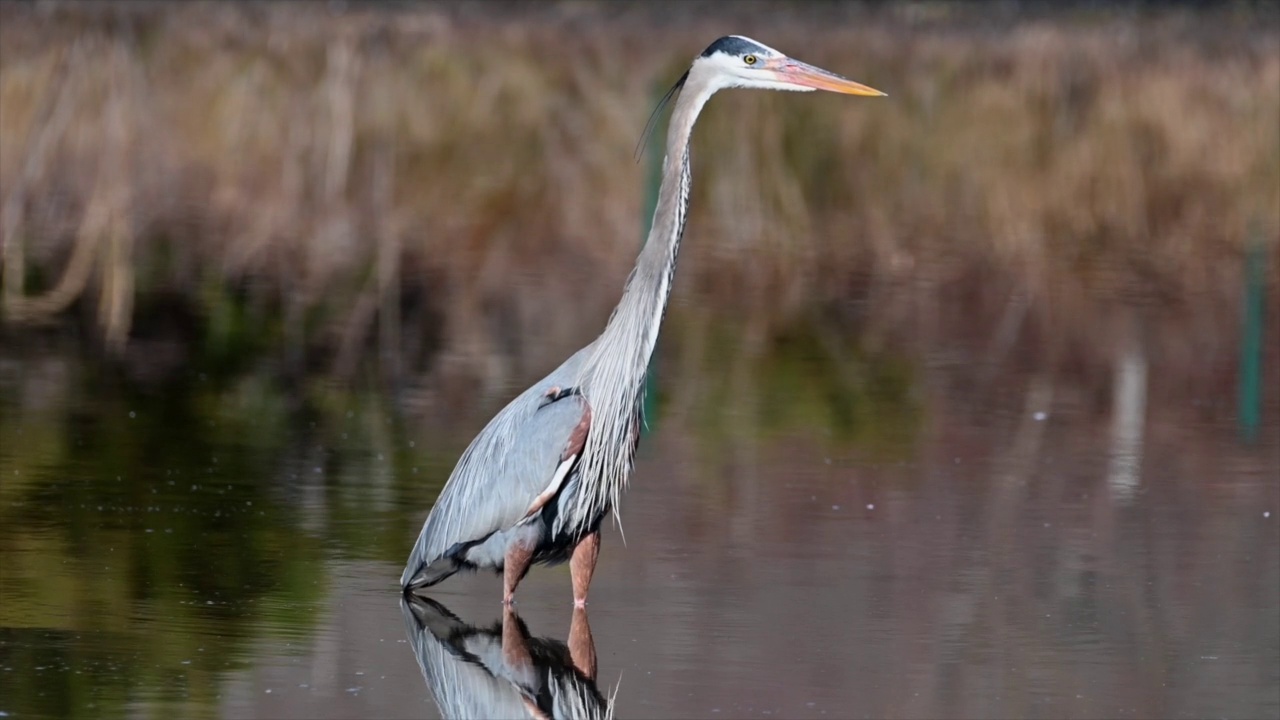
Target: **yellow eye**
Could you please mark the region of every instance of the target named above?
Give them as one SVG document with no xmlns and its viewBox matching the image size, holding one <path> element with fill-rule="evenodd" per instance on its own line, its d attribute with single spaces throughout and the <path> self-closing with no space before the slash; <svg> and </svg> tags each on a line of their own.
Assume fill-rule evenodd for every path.
<svg viewBox="0 0 1280 720">
<path fill-rule="evenodd" d="M 743 62 L 748 65 L 754 65 L 757 61 L 756 56 L 750 54 L 743 56 Z"/>
</svg>

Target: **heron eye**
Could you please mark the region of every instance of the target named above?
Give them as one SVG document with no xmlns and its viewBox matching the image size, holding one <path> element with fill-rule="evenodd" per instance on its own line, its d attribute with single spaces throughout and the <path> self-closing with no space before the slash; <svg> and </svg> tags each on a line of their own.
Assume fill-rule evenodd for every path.
<svg viewBox="0 0 1280 720">
<path fill-rule="evenodd" d="M 747 65 L 753 65 L 758 61 L 755 55 L 748 54 L 743 57 L 743 62 Z"/>
</svg>

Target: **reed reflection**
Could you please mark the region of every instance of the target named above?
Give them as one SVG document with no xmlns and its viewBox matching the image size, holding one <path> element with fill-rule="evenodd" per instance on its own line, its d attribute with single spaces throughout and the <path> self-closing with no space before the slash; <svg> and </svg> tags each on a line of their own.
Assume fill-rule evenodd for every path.
<svg viewBox="0 0 1280 720">
<path fill-rule="evenodd" d="M 443 718 L 539 718 L 612 718 L 612 698 L 606 699 L 596 687 L 596 659 L 595 648 L 585 609 L 574 609 L 567 644 L 549 637 L 533 638 L 513 607 L 505 607 L 502 618 L 486 629 L 465 623 L 444 606 L 427 598 L 406 595 L 400 600 L 409 643 Z"/>
</svg>

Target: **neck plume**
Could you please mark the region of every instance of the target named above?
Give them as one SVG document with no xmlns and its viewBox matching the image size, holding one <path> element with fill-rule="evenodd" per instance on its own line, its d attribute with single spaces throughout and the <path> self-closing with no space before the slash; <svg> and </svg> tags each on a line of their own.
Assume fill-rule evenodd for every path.
<svg viewBox="0 0 1280 720">
<path fill-rule="evenodd" d="M 648 368 L 668 302 L 680 242 L 686 220 L 690 188 L 689 140 L 698 114 L 714 90 L 695 75 L 687 78 L 670 118 L 660 190 L 651 228 L 620 300 L 602 334 L 596 339 L 582 368 L 579 385 L 592 411 L 591 426 L 580 462 L 581 491 L 577 495 L 576 514 L 583 521 L 612 506 L 616 515 L 619 496 L 629 476 L 640 431 L 642 395 Z"/>
</svg>

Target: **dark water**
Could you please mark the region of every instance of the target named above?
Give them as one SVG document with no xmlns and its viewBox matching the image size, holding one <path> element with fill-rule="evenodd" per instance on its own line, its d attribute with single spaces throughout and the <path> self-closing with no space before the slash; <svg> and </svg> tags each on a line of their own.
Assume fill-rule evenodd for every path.
<svg viewBox="0 0 1280 720">
<path fill-rule="evenodd" d="M 956 390 L 944 364 L 910 361 L 862 367 L 869 392 L 850 396 L 811 389 L 817 364 L 751 401 L 722 402 L 714 421 L 668 397 L 643 447 L 622 514 L 624 535 L 609 527 L 587 614 L 574 616 L 567 568 L 535 568 L 520 588 L 517 617 L 503 618 L 498 578 L 482 574 L 449 581 L 408 619 L 395 584 L 409 545 L 457 455 L 492 405 L 460 419 L 442 408 L 412 421 L 376 389 L 350 393 L 320 381 L 285 392 L 267 371 L 219 368 L 178 373 L 159 384 L 105 368 L 74 346 L 45 344 L 0 355 L 0 717 L 440 717 L 435 697 L 453 714 L 530 717 L 512 682 L 542 688 L 537 700 L 577 715 L 657 718 L 1044 717 L 1280 717 L 1280 451 L 1272 407 L 1258 444 L 1243 444 L 1229 421 L 1147 409 L 1145 364 L 1121 365 L 1100 412 L 1070 385 L 1025 373 L 998 375 L 987 389 Z"/>
</svg>

